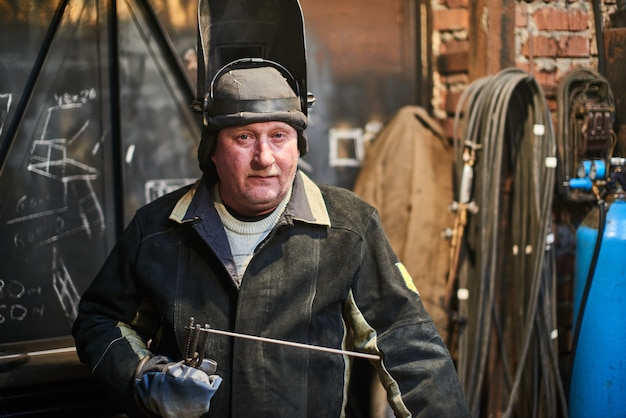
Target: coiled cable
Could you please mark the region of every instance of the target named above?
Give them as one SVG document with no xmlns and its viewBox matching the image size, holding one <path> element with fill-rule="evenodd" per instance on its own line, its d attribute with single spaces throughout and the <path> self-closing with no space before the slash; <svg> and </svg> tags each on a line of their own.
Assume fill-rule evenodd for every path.
<svg viewBox="0 0 626 418">
<path fill-rule="evenodd" d="M 555 171 L 556 147 L 552 119 L 541 88 L 533 77 L 522 70 L 511 68 L 489 77 L 478 79 L 467 88 L 460 99 L 455 116 L 455 171 L 457 182 L 463 171 L 463 155 L 468 148 L 476 151 L 472 197 L 479 211 L 467 220 L 459 265 L 450 267 L 459 270 L 459 287 L 469 295 L 468 300 L 458 300 L 458 310 L 464 324 L 459 330 L 458 372 L 474 417 L 493 414 L 509 417 L 556 417 L 559 410 L 566 411 L 566 403 L 559 371 L 557 349 L 554 335 L 556 328 L 556 309 L 554 255 L 548 241 L 551 231 L 551 210 Z M 495 389 L 494 380 L 499 380 L 504 383 Z M 500 410 L 489 410 L 493 406 Z"/>
</svg>

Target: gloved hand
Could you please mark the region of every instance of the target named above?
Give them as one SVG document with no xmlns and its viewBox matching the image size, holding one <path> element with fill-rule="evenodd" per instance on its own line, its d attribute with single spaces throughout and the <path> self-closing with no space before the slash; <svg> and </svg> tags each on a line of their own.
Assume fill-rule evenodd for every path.
<svg viewBox="0 0 626 418">
<path fill-rule="evenodd" d="M 189 417 L 198 417 L 207 412 L 210 406 L 210 401 L 221 383 L 221 377 L 215 374 L 217 365 L 214 361 L 205 359 L 199 369 L 185 365 L 183 361 L 173 362 L 165 356 L 146 357 L 140 364 L 137 370 L 134 384 L 135 396 L 139 404 L 150 412 L 159 416 L 176 418 Z"/>
</svg>

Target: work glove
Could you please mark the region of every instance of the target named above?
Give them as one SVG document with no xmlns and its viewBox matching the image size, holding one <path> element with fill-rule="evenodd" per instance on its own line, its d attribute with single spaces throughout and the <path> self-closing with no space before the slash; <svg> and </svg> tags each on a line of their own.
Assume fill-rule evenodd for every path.
<svg viewBox="0 0 626 418">
<path fill-rule="evenodd" d="M 137 368 L 134 385 L 135 397 L 140 407 L 157 416 L 176 418 L 186 418 L 199 417 L 209 411 L 211 400 L 222 380 L 220 376 L 216 375 L 217 364 L 214 360 L 204 359 L 200 367 L 196 368 L 185 365 L 183 361 L 175 362 L 164 356 L 145 357 Z"/>
</svg>

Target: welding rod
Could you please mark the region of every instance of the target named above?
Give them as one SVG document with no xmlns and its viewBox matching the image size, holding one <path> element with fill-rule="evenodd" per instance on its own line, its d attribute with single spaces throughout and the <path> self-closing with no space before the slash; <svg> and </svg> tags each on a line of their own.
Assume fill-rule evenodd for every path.
<svg viewBox="0 0 626 418">
<path fill-rule="evenodd" d="M 215 328 L 209 328 L 205 330 L 211 333 L 234 337 L 282 345 L 318 351 L 364 358 L 374 360 L 380 360 L 380 356 L 376 355 L 332 348 L 287 341 L 276 339 L 250 335 L 214 329 Z"/>
</svg>

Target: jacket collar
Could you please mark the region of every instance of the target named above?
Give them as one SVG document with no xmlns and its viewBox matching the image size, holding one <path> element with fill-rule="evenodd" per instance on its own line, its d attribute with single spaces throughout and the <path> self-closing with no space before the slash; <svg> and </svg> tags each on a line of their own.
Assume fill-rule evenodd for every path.
<svg viewBox="0 0 626 418">
<path fill-rule="evenodd" d="M 285 210 L 284 217 L 291 217 L 294 221 L 298 221 L 330 227 L 330 218 L 321 192 L 317 185 L 307 176 L 302 172 L 298 170 L 294 182 L 291 198 Z M 211 183 L 204 177 L 197 181 L 178 201 L 170 214 L 169 219 L 181 224 L 204 218 L 207 213 L 214 211 L 213 200 L 211 193 Z"/>
</svg>

